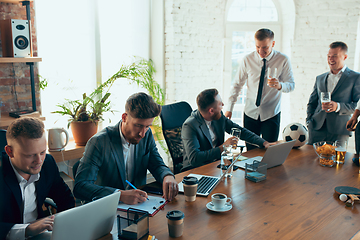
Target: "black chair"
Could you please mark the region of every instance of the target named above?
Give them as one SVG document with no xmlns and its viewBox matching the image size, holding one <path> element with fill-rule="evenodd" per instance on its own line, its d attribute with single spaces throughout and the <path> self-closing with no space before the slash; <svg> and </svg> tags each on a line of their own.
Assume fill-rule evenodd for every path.
<svg viewBox="0 0 360 240">
<path fill-rule="evenodd" d="M 162 126 L 162 131 L 172 159 L 173 161 L 173 170 L 174 174 L 179 173 L 182 167 L 183 157 L 183 153 L 184 149 L 181 137 L 181 131 L 182 125 L 186 119 L 191 115 L 192 109 L 190 105 L 186 102 L 183 101 L 172 104 L 162 106 L 162 110 L 160 115 Z"/>
<path fill-rule="evenodd" d="M 7 144 L 6 137 L 6 130 L 0 129 L 0 153 L 4 151 L 5 151 L 4 148 Z"/>
</svg>

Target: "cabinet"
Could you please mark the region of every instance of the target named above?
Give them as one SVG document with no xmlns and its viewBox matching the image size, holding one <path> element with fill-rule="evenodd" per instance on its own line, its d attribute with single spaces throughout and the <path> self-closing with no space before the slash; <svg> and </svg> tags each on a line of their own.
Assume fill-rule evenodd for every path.
<svg viewBox="0 0 360 240">
<path fill-rule="evenodd" d="M 35 88 L 34 63 L 36 62 L 40 62 L 43 60 L 39 57 L 27 57 L 23 58 L 7 57 L 1 57 L 0 60 L 0 64 L 3 63 L 25 63 L 29 66 L 30 70 L 30 77 L 31 89 L 32 107 L 33 111 L 36 111 L 36 103 Z M 6 3 L 10 3 L 14 4 L 18 3 L 22 3 L 22 5 L 26 7 L 26 10 L 27 20 L 31 21 L 30 8 L 30 2 L 33 2 L 33 0 L 21 1 L 23 0 L 0 0 L 0 2 Z M 3 119 L 4 118 L 0 119 L 0 125 L 6 125 L 2 119 Z"/>
</svg>

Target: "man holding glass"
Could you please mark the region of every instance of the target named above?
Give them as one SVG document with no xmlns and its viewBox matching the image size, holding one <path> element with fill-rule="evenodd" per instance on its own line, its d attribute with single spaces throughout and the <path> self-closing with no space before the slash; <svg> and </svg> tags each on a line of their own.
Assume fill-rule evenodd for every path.
<svg viewBox="0 0 360 240">
<path fill-rule="evenodd" d="M 330 141 L 343 140 L 347 141 L 351 134 L 347 129 L 346 124 L 354 110 L 360 97 L 360 74 L 349 69 L 345 64 L 348 48 L 346 44 L 342 42 L 332 42 L 330 46 L 327 57 L 330 71 L 316 77 L 315 84 L 307 105 L 307 116 L 306 121 L 309 132 L 309 139 L 308 144 L 312 144 L 321 141 Z"/>
<path fill-rule="evenodd" d="M 261 148 L 266 148 L 272 144 L 261 138 L 257 135 L 246 129 L 241 127 L 227 118 L 222 113 L 223 103 L 221 97 L 216 89 L 208 89 L 201 92 L 197 97 L 197 101 L 198 109 L 193 111 L 191 115 L 184 123 L 182 127 L 181 135 L 184 146 L 184 158 L 182 171 L 201 166 L 220 159 L 222 153 L 225 145 L 233 145 L 237 143 L 238 138 L 233 136 L 224 141 L 225 133 L 226 132 L 230 134 L 232 128 L 237 128 L 241 130 L 240 139 L 244 140 Z"/>
<path fill-rule="evenodd" d="M 275 44 L 274 37 L 274 33 L 269 29 L 259 29 L 255 34 L 255 41 L 256 51 L 245 56 L 240 62 L 238 77 L 233 84 L 229 100 L 229 106 L 224 116 L 231 118 L 233 109 L 238 97 L 240 91 L 246 83 L 247 89 L 246 100 L 243 119 L 244 127 L 255 133 L 270 142 L 274 142 L 278 140 L 280 124 L 280 105 L 282 92 L 287 93 L 294 90 L 295 84 L 289 58 L 280 52 L 273 50 Z M 246 143 L 247 151 L 256 147 Z"/>
</svg>

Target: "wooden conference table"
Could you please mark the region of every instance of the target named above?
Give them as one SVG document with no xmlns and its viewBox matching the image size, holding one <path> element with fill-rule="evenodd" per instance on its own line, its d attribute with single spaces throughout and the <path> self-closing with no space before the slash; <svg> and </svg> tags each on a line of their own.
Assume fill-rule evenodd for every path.
<svg viewBox="0 0 360 240">
<path fill-rule="evenodd" d="M 223 193 L 231 197 L 233 206 L 232 210 L 222 213 L 212 212 L 206 208 L 206 204 L 211 201 L 211 194 L 207 197 L 197 197 L 195 202 L 185 202 L 183 194 L 179 194 L 176 199 L 166 205 L 163 210 L 157 213 L 154 217 L 150 217 L 150 233 L 160 240 L 171 239 L 168 234 L 166 213 L 171 210 L 180 210 L 185 213 L 184 224 L 184 234 L 179 239 L 305 239 L 350 239 L 360 228 L 360 205 L 356 204 L 352 207 L 345 207 L 344 203 L 340 201 L 334 191 L 335 186 L 345 186 L 360 187 L 360 180 L 359 169 L 352 162 L 353 154 L 347 153 L 344 165 L 338 165 L 331 168 L 320 166 L 317 157 L 312 146 L 307 145 L 297 149 L 293 149 L 283 165 L 268 170 L 266 181 L 255 183 L 244 178 L 245 171 L 241 169 L 234 171 L 231 179 L 223 180 L 211 193 Z M 221 172 L 216 166 L 218 161 L 177 175 L 176 179 L 179 183 L 188 173 L 204 174 L 216 176 Z M 264 154 L 264 150 L 257 149 L 242 154 L 251 157 Z M 106 236 L 100 239 L 116 239 L 116 234 Z"/>
</svg>

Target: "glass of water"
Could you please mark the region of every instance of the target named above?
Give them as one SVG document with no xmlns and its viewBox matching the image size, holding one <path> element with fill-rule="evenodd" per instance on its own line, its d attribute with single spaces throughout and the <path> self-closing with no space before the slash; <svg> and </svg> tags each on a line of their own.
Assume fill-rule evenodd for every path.
<svg viewBox="0 0 360 240">
<path fill-rule="evenodd" d="M 231 150 L 232 146 L 233 145 L 228 144 L 224 144 L 226 145 L 223 145 L 223 151 L 221 154 L 221 164 L 220 162 L 221 175 L 223 175 L 226 170 L 227 172 L 225 176 L 230 178 L 232 177 L 232 173 L 233 169 L 231 166 L 231 169 L 228 170 L 228 168 L 231 164 L 232 163 L 234 154 L 233 154 Z"/>
<path fill-rule="evenodd" d="M 321 103 L 326 103 L 331 102 L 331 93 L 329 92 L 321 92 Z"/>
</svg>

